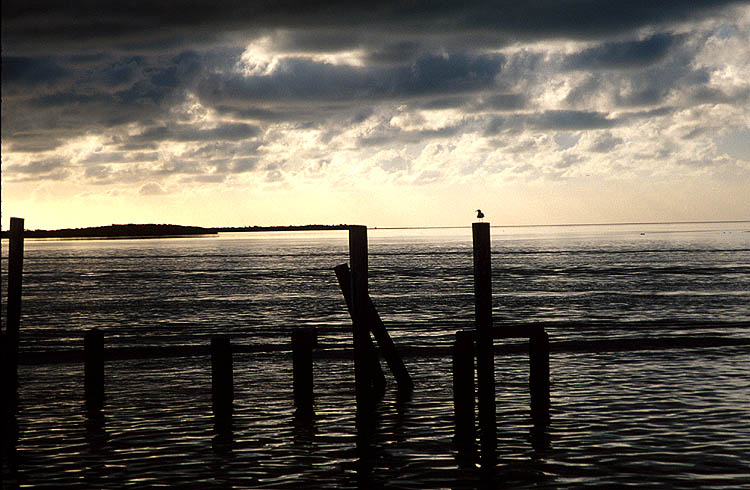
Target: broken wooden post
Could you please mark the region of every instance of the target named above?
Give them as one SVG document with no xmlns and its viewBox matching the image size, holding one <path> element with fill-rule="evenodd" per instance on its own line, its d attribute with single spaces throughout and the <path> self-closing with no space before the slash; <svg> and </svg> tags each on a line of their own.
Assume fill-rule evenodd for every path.
<svg viewBox="0 0 750 490">
<path fill-rule="evenodd" d="M 367 319 L 369 328 L 374 335 L 390 369 L 398 385 L 399 392 L 409 391 L 413 389 L 413 382 L 390 336 L 371 299 L 368 294 L 367 309 Z M 348 264 L 342 264 L 334 267 L 341 289 L 351 315 L 350 274 Z M 376 386 L 381 383 L 385 386 L 385 380 L 378 359 L 374 356 L 374 382 Z"/>
<path fill-rule="evenodd" d="M 312 327 L 294 328 L 291 336 L 293 359 L 293 380 L 294 402 L 299 413 L 312 413 L 314 396 L 313 385 L 313 359 L 312 357 L 315 339 L 315 333 Z"/>
<path fill-rule="evenodd" d="M 464 450 L 473 448 L 475 440 L 474 408 L 475 404 L 474 363 L 474 334 L 469 331 L 457 331 L 453 347 L 453 386 L 455 429 L 455 438 L 459 449 Z"/>
<path fill-rule="evenodd" d="M 7 308 L 5 341 L 6 345 L 5 369 L 6 385 L 9 396 L 16 398 L 18 382 L 18 370 L 19 336 L 22 300 L 22 282 L 24 247 L 24 218 L 11 217 L 10 221 L 9 244 Z"/>
<path fill-rule="evenodd" d="M 90 414 L 95 413 L 101 410 L 103 406 L 105 394 L 104 381 L 104 341 L 103 334 L 98 328 L 94 328 L 87 331 L 84 336 L 84 383 L 85 401 L 87 409 Z"/>
<path fill-rule="evenodd" d="M 531 336 L 529 340 L 529 352 L 530 370 L 529 383 L 531 398 L 531 415 L 535 423 L 547 423 L 549 420 L 550 396 L 550 386 L 549 355 L 550 351 L 548 334 L 542 330 L 541 332 Z"/>
<path fill-rule="evenodd" d="M 212 393 L 212 404 L 214 415 L 218 418 L 225 418 L 231 416 L 233 399 L 233 373 L 231 343 L 229 337 L 222 335 L 218 335 L 211 338 Z"/>
<path fill-rule="evenodd" d="M 473 244 L 475 308 L 476 330 L 477 381 L 478 389 L 478 409 L 482 460 L 489 465 L 494 465 L 494 459 L 496 444 L 496 420 L 493 341 L 492 328 L 491 260 L 490 233 L 490 223 L 472 223 Z"/>
</svg>

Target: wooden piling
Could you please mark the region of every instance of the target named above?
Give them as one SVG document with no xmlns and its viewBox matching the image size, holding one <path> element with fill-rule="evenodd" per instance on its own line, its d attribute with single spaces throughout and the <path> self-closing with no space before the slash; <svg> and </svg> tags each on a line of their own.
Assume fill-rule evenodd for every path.
<svg viewBox="0 0 750 490">
<path fill-rule="evenodd" d="M 313 409 L 314 394 L 313 385 L 313 351 L 315 339 L 315 333 L 312 327 L 294 328 L 291 339 L 293 358 L 293 380 L 294 402 L 298 412 L 303 413 L 312 413 Z"/>
<path fill-rule="evenodd" d="M 474 334 L 469 331 L 457 331 L 453 347 L 453 386 L 455 429 L 455 437 L 457 445 L 463 450 L 473 447 L 475 442 L 475 427 L 474 418 L 475 394 L 474 371 Z"/>
<path fill-rule="evenodd" d="M 550 395 L 550 384 L 549 355 L 550 351 L 548 333 L 542 332 L 530 337 L 529 344 L 529 354 L 530 368 L 529 385 L 531 397 L 531 410 L 532 418 L 536 424 L 549 422 Z"/>
<path fill-rule="evenodd" d="M 84 386 L 86 406 L 90 414 L 96 412 L 102 409 L 105 397 L 104 376 L 104 339 L 103 334 L 98 328 L 94 328 L 87 331 L 84 336 Z"/>
<path fill-rule="evenodd" d="M 368 410 L 372 405 L 373 399 L 371 387 L 372 383 L 372 353 L 370 349 L 369 332 L 366 315 L 366 309 L 368 294 L 368 257 L 367 230 L 365 226 L 355 225 L 349 227 L 349 245 L 351 276 L 351 288 L 354 347 L 355 383 L 357 406 L 359 411 Z"/>
<path fill-rule="evenodd" d="M 221 335 L 211 337 L 212 391 L 212 404 L 214 413 L 216 417 L 225 417 L 231 415 L 232 411 L 233 397 L 233 370 L 231 345 L 229 337 Z"/>
<path fill-rule="evenodd" d="M 10 221 L 9 244 L 7 308 L 6 325 L 6 361 L 7 382 L 6 386 L 13 397 L 16 393 L 18 382 L 17 372 L 20 324 L 22 300 L 22 282 L 24 247 L 24 218 L 11 217 Z"/>
<path fill-rule="evenodd" d="M 475 308 L 476 332 L 477 381 L 478 391 L 478 409 L 482 460 L 493 466 L 496 444 L 496 421 L 494 365 L 492 320 L 491 266 L 490 223 L 472 223 L 473 243 Z"/>
</svg>

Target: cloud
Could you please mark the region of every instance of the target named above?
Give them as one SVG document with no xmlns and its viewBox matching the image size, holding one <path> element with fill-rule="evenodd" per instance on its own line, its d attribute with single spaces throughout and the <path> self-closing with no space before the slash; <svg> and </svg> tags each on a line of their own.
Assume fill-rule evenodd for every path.
<svg viewBox="0 0 750 490">
<path fill-rule="evenodd" d="M 619 121 L 609 118 L 607 114 L 599 112 L 587 111 L 557 110 L 548 111 L 530 116 L 527 120 L 531 126 L 539 129 L 570 130 L 607 129 L 615 126 Z"/>
<path fill-rule="evenodd" d="M 667 55 L 672 45 L 680 41 L 683 37 L 674 36 L 666 33 L 659 33 L 643 40 L 620 42 L 608 42 L 579 52 L 567 57 L 563 64 L 568 68 L 575 70 L 627 69 L 640 68 L 652 65 L 664 59 Z"/>
<path fill-rule="evenodd" d="M 348 102 L 354 100 L 388 100 L 406 97 L 418 97 L 469 92 L 490 87 L 501 70 L 506 57 L 498 54 L 488 55 L 476 55 L 465 53 L 448 55 L 425 55 L 409 64 L 383 68 L 366 68 L 347 65 L 335 65 L 304 58 L 288 58 L 280 61 L 269 75 L 244 76 L 240 74 L 207 76 L 199 83 L 197 93 L 204 103 L 224 108 L 233 107 L 262 106 L 271 102 L 301 103 L 307 105 L 318 102 Z"/>
<path fill-rule="evenodd" d="M 63 159 L 59 157 L 54 157 L 32 161 L 26 164 L 16 164 L 8 165 L 3 172 L 4 178 L 10 173 L 10 180 L 14 181 L 35 180 L 61 180 L 69 177 L 69 171 L 65 168 L 67 162 Z"/>
<path fill-rule="evenodd" d="M 35 87 L 41 85 L 51 85 L 61 80 L 71 76 L 71 72 L 61 67 L 55 59 L 49 56 L 39 57 L 29 57 L 3 56 L 2 61 L 2 84 L 5 86 L 12 86 Z"/>
<path fill-rule="evenodd" d="M 139 134 L 133 137 L 133 141 L 139 143 L 161 141 L 196 142 L 201 141 L 234 141 L 248 139 L 257 136 L 260 132 L 260 127 L 244 123 L 224 123 L 214 128 L 204 129 L 185 124 L 173 124 L 148 128 Z"/>
<path fill-rule="evenodd" d="M 162 188 L 162 186 L 154 182 L 150 182 L 140 187 L 139 192 L 140 196 L 150 196 L 163 195 L 167 192 Z"/>
<path fill-rule="evenodd" d="M 31 6 L 24 0 L 8 0 L 2 5 L 3 39 L 9 53 L 47 51 L 51 44 L 62 50 L 91 50 L 108 48 L 149 50 L 196 43 L 215 44 L 222 42 L 221 32 L 265 32 L 277 30 L 295 30 L 299 34 L 285 41 L 288 48 L 323 50 L 344 49 L 352 45 L 346 39 L 356 39 L 359 32 L 379 33 L 408 39 L 409 35 L 451 35 L 469 32 L 496 32 L 500 37 L 531 38 L 572 37 L 589 38 L 636 30 L 640 27 L 702 17 L 721 7 L 735 2 L 724 0 L 692 0 L 688 7 L 680 0 L 620 2 L 602 2 L 594 0 L 580 0 L 575 2 L 451 0 L 437 4 L 430 2 L 395 3 L 381 1 L 325 3 L 303 1 L 232 3 L 230 8 L 223 8 L 212 0 L 191 0 L 169 9 L 160 1 L 109 2 L 93 4 L 87 2 L 63 3 L 52 0 L 38 0 Z M 343 30 L 346 35 L 330 33 Z"/>
<path fill-rule="evenodd" d="M 617 146 L 624 142 L 623 138 L 615 137 L 609 132 L 605 133 L 597 136 L 597 137 L 588 148 L 588 151 L 599 153 L 607 153 L 613 150 Z"/>
</svg>

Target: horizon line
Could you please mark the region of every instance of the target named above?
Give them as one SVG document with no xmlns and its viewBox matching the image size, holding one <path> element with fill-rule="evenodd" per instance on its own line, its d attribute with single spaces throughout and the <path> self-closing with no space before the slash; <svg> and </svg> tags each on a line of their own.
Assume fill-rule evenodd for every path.
<svg viewBox="0 0 750 490">
<path fill-rule="evenodd" d="M 750 219 L 744 220 L 714 220 L 680 221 L 610 222 L 570 223 L 542 224 L 504 224 L 494 225 L 487 221 L 491 228 L 521 228 L 544 227 L 577 227 L 600 226 L 655 225 L 713 224 L 731 224 L 750 223 Z M 469 229 L 472 225 L 428 226 L 373 226 L 365 225 L 370 230 L 409 230 L 432 229 Z M 352 226 L 352 224 L 339 224 L 335 225 L 317 224 L 289 225 L 255 225 L 233 226 L 211 226 L 189 225 L 178 225 L 170 224 L 174 226 L 190 226 L 207 229 L 228 228 L 250 228 L 254 227 L 263 228 L 280 227 L 299 228 L 309 226 Z M 30 231 L 58 231 L 70 229 L 81 229 L 114 226 L 112 223 L 108 225 L 94 225 L 77 228 L 63 228 L 42 230 L 38 229 L 26 229 Z M 152 223 L 129 223 L 147 225 Z M 3 234 L 9 230 L 0 230 Z"/>
<path fill-rule="evenodd" d="M 690 224 L 729 224 L 750 223 L 750 220 L 710 220 L 708 221 L 660 221 L 638 222 L 613 222 L 591 223 L 568 223 L 546 224 L 523 224 L 501 225 L 493 225 L 487 222 L 491 228 L 519 228 L 542 227 L 574 227 L 597 226 L 614 226 L 637 225 L 667 225 Z M 391 230 L 430 229 L 462 229 L 471 228 L 470 224 L 461 226 L 408 226 L 394 227 L 368 226 L 368 229 Z"/>
</svg>

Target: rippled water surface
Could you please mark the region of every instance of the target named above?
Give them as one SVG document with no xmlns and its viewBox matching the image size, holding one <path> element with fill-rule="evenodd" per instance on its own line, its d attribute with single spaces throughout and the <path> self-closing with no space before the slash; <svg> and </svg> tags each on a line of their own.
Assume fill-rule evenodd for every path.
<svg viewBox="0 0 750 490">
<path fill-rule="evenodd" d="M 493 300 L 497 323 L 547 322 L 551 341 L 551 424 L 540 432 L 529 417 L 528 360 L 522 349 L 501 349 L 496 356 L 498 467 L 490 476 L 477 469 L 478 457 L 461 453 L 454 443 L 450 345 L 456 330 L 473 326 L 471 231 L 370 231 L 370 286 L 372 298 L 397 344 L 407 353 L 405 362 L 417 385 L 410 399 L 399 398 L 391 384 L 361 439 L 356 438 L 352 360 L 321 355 L 315 361 L 315 416 L 311 423 L 294 416 L 289 352 L 234 354 L 235 408 L 231 430 L 216 431 L 211 410 L 210 361 L 206 356 L 110 361 L 106 367 L 107 400 L 101 419 L 87 417 L 82 400 L 83 366 L 77 363 L 22 364 L 16 456 L 3 461 L 3 487 L 143 488 L 156 486 L 214 488 L 370 488 L 581 487 L 750 488 L 750 321 L 750 236 L 747 225 L 650 225 L 556 228 L 493 228 Z M 288 344 L 292 327 L 315 324 L 326 347 L 350 347 L 348 315 L 332 267 L 347 260 L 347 232 L 315 234 L 248 234 L 186 239 L 99 241 L 26 241 L 22 352 L 80 349 L 84 330 L 96 326 L 104 332 L 107 346 L 207 344 L 212 334 L 223 333 L 240 345 Z M 711 347 L 695 346 L 709 338 Z"/>
</svg>

